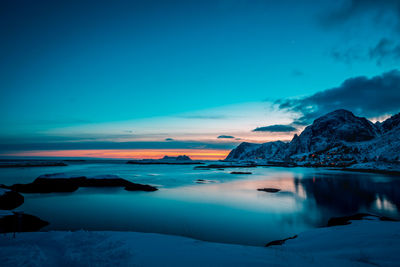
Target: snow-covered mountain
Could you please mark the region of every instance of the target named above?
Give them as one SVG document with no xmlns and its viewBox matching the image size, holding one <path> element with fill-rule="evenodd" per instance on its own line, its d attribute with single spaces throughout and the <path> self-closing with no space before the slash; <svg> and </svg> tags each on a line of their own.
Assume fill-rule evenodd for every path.
<svg viewBox="0 0 400 267">
<path fill-rule="evenodd" d="M 279 141 L 261 144 L 243 143 L 231 151 L 226 160 L 266 162 L 270 161 L 279 162 L 287 162 L 294 163 L 298 165 L 315 166 L 348 166 L 357 163 L 380 161 L 399 163 L 400 149 L 400 113 L 392 117 L 381 123 L 374 124 L 365 118 L 356 116 L 351 112 L 346 110 L 340 109 L 327 114 L 317 119 L 299 135 L 295 135 L 290 143 L 286 143 Z"/>
<path fill-rule="evenodd" d="M 227 161 L 242 160 L 254 160 L 258 161 L 263 160 L 284 160 L 285 154 L 286 156 L 285 150 L 286 151 L 289 144 L 281 141 L 276 141 L 274 142 L 270 142 L 262 144 L 257 144 L 245 142 L 241 143 L 238 147 L 232 150 L 229 154 L 226 159 Z"/>
</svg>

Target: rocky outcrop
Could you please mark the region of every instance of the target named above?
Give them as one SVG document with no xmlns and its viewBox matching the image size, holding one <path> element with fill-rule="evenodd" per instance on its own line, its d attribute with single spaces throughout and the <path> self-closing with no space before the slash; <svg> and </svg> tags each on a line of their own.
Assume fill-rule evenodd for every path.
<svg viewBox="0 0 400 267">
<path fill-rule="evenodd" d="M 381 122 L 380 127 L 384 133 L 391 131 L 392 129 L 399 128 L 400 126 L 400 113 L 397 114 L 389 118 L 382 123 Z"/>
<path fill-rule="evenodd" d="M 0 210 L 11 210 L 18 207 L 24 203 L 24 197 L 20 194 L 17 192 L 12 191 L 8 189 L 0 188 Z"/>
<path fill-rule="evenodd" d="M 128 191 L 155 191 L 158 189 L 150 185 L 146 185 L 134 183 L 114 175 L 104 175 L 91 177 L 79 176 L 70 176 L 60 173 L 62 174 L 51 174 L 39 176 L 32 183 L 26 184 L 15 184 L 9 187 L 8 188 L 18 192 L 27 193 L 46 193 L 69 192 L 73 192 L 82 187 L 124 187 Z"/>
<path fill-rule="evenodd" d="M 341 109 L 327 114 L 315 120 L 312 125 L 308 126 L 304 130 L 299 136 L 295 136 L 289 145 L 287 153 L 290 155 L 322 151 L 351 142 L 358 142 L 371 140 L 378 136 L 378 131 L 373 123 L 364 118 L 355 116 L 352 112 Z"/>
<path fill-rule="evenodd" d="M 37 231 L 49 224 L 48 222 L 44 221 L 39 218 L 32 215 L 21 213 L 23 212 L 18 212 L 0 211 L 0 233 L 25 232 L 32 232 Z"/>
</svg>

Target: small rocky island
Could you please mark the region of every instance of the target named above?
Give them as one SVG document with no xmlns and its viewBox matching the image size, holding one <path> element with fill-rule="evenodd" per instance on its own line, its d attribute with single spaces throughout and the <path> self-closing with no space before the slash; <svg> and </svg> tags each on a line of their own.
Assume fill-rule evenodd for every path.
<svg viewBox="0 0 400 267">
<path fill-rule="evenodd" d="M 156 164 L 177 165 L 194 165 L 205 164 L 199 161 L 193 161 L 189 156 L 183 155 L 181 155 L 176 157 L 166 156 L 160 159 L 151 159 L 135 160 L 131 160 L 126 163 L 129 164 L 149 165 L 153 164 L 156 165 Z"/>
</svg>

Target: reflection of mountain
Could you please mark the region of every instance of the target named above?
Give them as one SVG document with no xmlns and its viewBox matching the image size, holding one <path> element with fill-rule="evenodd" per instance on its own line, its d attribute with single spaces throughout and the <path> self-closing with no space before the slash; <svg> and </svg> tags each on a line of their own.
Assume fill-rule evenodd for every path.
<svg viewBox="0 0 400 267">
<path fill-rule="evenodd" d="M 398 211 L 400 211 L 400 181 L 395 179 L 385 182 L 378 182 L 374 181 L 368 177 L 356 177 L 350 174 L 344 174 L 340 177 L 336 176 L 332 177 L 327 176 L 310 179 L 303 179 L 295 178 L 294 183 L 303 187 L 306 193 L 308 198 L 313 198 L 316 204 L 321 208 L 326 208 L 343 215 L 356 213 L 361 210 L 368 210 L 372 208 L 378 197 L 382 200 L 388 200 L 396 206 Z M 387 212 L 383 206 L 381 212 Z"/>
</svg>

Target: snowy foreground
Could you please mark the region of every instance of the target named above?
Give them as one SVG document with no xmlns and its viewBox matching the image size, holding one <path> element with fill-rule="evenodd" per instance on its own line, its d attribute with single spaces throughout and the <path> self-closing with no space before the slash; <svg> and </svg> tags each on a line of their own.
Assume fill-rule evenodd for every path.
<svg viewBox="0 0 400 267">
<path fill-rule="evenodd" d="M 70 232 L 49 232 L 19 233 L 15 238 L 10 234 L 0 236 L 0 261 L 2 266 L 151 266 L 322 266 L 369 266 L 373 265 L 382 266 L 399 266 L 400 258 L 400 223 L 374 220 L 354 221 L 351 225 L 320 228 L 299 234 L 298 238 L 286 241 L 283 246 L 263 247 L 255 247 L 205 242 L 177 236 L 130 232 L 88 232 L 84 231 Z"/>
</svg>

